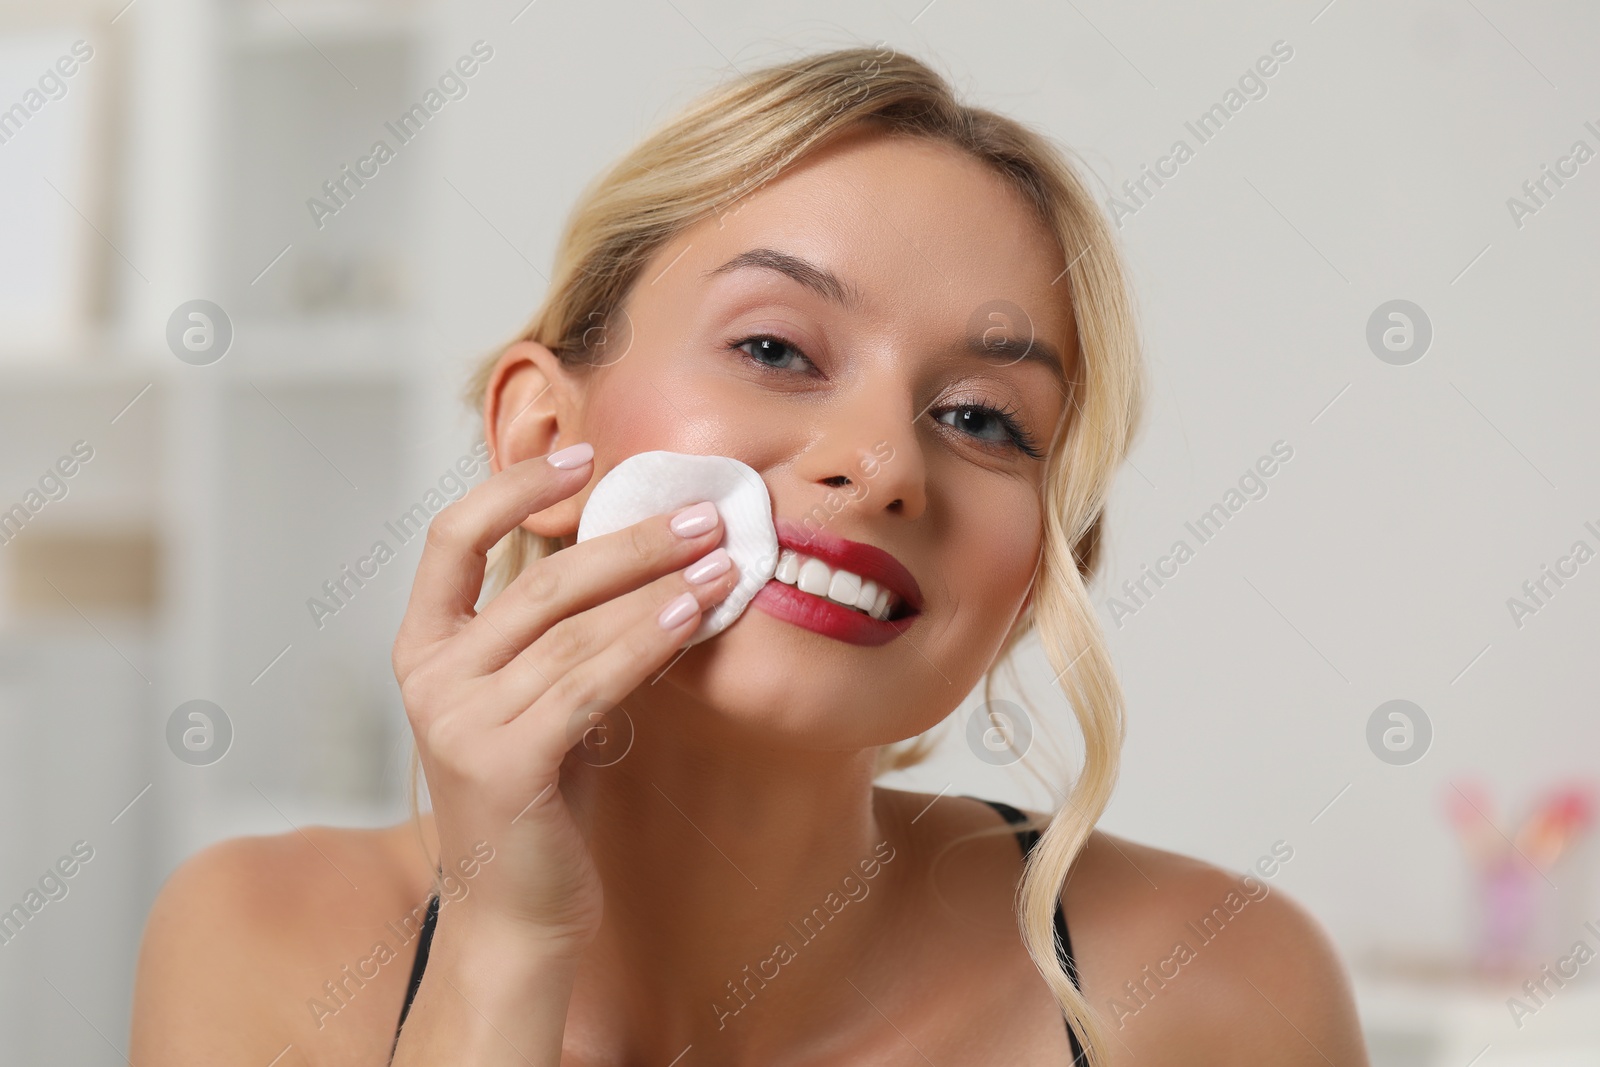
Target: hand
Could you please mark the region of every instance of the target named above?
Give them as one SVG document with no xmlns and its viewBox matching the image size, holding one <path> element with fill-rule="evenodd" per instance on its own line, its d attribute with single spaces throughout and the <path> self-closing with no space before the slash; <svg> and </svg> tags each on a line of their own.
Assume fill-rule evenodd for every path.
<svg viewBox="0 0 1600 1067">
<path fill-rule="evenodd" d="M 446 872 L 482 841 L 495 850 L 473 879 L 470 893 L 441 911 L 440 925 L 480 931 L 487 944 L 508 935 L 557 952 L 579 953 L 598 932 L 602 909 L 601 886 L 587 844 L 562 795 L 559 770 L 566 754 L 595 722 L 594 711 L 608 710 L 665 665 L 694 631 L 703 611 L 729 594 L 739 578 L 725 550 L 718 547 L 724 528 L 709 501 L 574 545 L 533 563 L 477 613 L 488 550 L 520 523 L 580 490 L 592 475 L 592 449 L 579 445 L 577 466 L 560 470 L 542 457 L 515 464 L 489 478 L 433 518 L 393 654 L 393 665 L 424 767 Z"/>
</svg>

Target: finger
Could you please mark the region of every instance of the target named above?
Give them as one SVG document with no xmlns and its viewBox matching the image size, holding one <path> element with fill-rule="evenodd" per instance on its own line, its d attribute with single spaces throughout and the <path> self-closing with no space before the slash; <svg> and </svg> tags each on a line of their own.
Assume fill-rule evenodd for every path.
<svg viewBox="0 0 1600 1067">
<path fill-rule="evenodd" d="M 573 731 L 570 719 L 583 708 L 610 710 L 669 662 L 678 653 L 699 624 L 706 604 L 685 588 L 676 595 L 652 598 L 652 607 L 611 642 L 561 675 L 531 706 L 507 726 L 513 744 L 535 746 L 561 746 L 563 752 L 582 738 L 582 730 Z M 665 608 L 693 605 L 693 609 L 668 618 L 664 613 Z"/>
<path fill-rule="evenodd" d="M 562 621 L 494 675 L 485 695 L 490 706 L 528 709 L 597 659 L 608 657 L 619 644 L 641 657 L 625 694 L 677 654 L 705 611 L 725 599 L 738 583 L 739 573 L 725 549 L 719 548 L 691 566 L 657 580 L 642 588 Z"/>
<path fill-rule="evenodd" d="M 498 670 L 561 621 L 636 590 L 648 582 L 685 566 L 707 553 L 723 538 L 724 528 L 711 502 L 700 502 L 668 514 L 652 516 L 626 528 L 575 544 L 528 566 L 463 628 L 454 648 L 448 653 L 455 668 L 477 676 Z"/>
<path fill-rule="evenodd" d="M 464 497 L 437 513 L 430 524 L 396 645 L 397 671 L 415 649 L 424 648 L 455 633 L 472 614 L 482 585 L 488 551 L 522 521 L 581 490 L 593 472 L 591 447 L 577 444 L 550 457 L 535 457 L 510 466 L 474 487 Z M 549 462 L 552 458 L 576 464 L 562 469 Z"/>
</svg>

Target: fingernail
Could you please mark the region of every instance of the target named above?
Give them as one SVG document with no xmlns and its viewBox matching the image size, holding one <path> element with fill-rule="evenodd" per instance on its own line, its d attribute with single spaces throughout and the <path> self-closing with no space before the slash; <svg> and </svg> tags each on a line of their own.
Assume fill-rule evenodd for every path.
<svg viewBox="0 0 1600 1067">
<path fill-rule="evenodd" d="M 548 455 L 547 460 L 553 467 L 564 470 L 575 469 L 588 463 L 593 459 L 594 451 L 592 444 L 581 442 L 557 451 Z"/>
<path fill-rule="evenodd" d="M 686 581 L 692 584 L 703 584 L 725 573 L 731 565 L 731 557 L 725 548 L 719 547 L 684 571 Z"/>
<path fill-rule="evenodd" d="M 717 523 L 717 514 L 714 504 L 709 501 L 702 501 L 679 511 L 670 521 L 670 527 L 678 536 L 687 538 L 700 535 L 714 528 Z"/>
<path fill-rule="evenodd" d="M 671 630 L 680 625 L 699 611 L 698 604 L 693 594 L 686 592 L 681 594 L 666 605 L 658 616 L 658 622 L 662 629 Z"/>
</svg>

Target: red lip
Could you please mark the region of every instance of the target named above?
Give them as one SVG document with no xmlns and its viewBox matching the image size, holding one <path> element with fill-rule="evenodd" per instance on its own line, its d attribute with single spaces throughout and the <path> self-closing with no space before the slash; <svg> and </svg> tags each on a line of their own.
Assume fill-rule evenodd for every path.
<svg viewBox="0 0 1600 1067">
<path fill-rule="evenodd" d="M 839 538 L 780 519 L 775 521 L 779 545 L 856 574 L 890 590 L 904 605 L 904 614 L 893 620 L 879 620 L 771 578 L 758 592 L 752 603 L 768 614 L 829 637 L 857 645 L 874 646 L 885 644 L 901 634 L 920 611 L 923 603 L 921 591 L 907 569 L 889 554 L 872 546 Z"/>
<path fill-rule="evenodd" d="M 752 606 L 758 607 L 767 614 L 822 635 L 857 645 L 874 646 L 885 644 L 897 637 L 911 621 L 911 616 L 891 622 L 876 619 L 774 579 L 767 581 L 752 599 Z"/>
</svg>

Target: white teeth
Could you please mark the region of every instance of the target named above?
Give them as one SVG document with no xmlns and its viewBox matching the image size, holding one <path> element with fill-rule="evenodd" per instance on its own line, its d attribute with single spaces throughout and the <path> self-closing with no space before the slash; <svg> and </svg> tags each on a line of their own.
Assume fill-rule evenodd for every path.
<svg viewBox="0 0 1600 1067">
<path fill-rule="evenodd" d="M 844 606 L 854 608 L 860 593 L 862 581 L 859 576 L 847 571 L 834 570 L 827 594 L 828 598 Z"/>
<path fill-rule="evenodd" d="M 831 580 L 831 572 L 829 567 L 821 561 L 813 558 L 806 558 L 800 566 L 796 585 L 801 591 L 820 596 L 826 596 Z"/>
<path fill-rule="evenodd" d="M 826 598 L 841 605 L 861 612 L 881 621 L 888 618 L 894 598 L 889 590 L 848 571 L 830 567 L 822 561 L 787 549 L 781 549 L 774 575 L 775 580 L 794 586 L 807 593 Z"/>
<path fill-rule="evenodd" d="M 876 605 L 880 589 L 875 581 L 867 580 L 862 582 L 862 584 L 854 605 L 859 610 L 870 613 L 871 609 Z"/>
<path fill-rule="evenodd" d="M 799 560 L 797 554 L 791 550 L 785 549 L 781 551 L 775 575 L 778 580 L 786 584 L 796 584 L 799 568 Z"/>
</svg>

